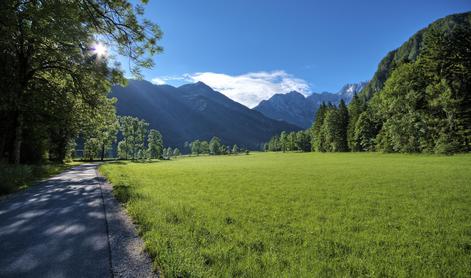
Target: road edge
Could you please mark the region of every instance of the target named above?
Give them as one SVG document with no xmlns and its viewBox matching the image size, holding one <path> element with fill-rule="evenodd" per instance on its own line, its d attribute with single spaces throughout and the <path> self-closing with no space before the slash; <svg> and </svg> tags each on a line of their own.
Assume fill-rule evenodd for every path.
<svg viewBox="0 0 471 278">
<path fill-rule="evenodd" d="M 99 165 L 95 168 L 96 175 L 100 182 L 105 211 L 105 217 L 108 228 L 108 238 L 110 250 L 111 265 L 111 269 L 113 277 L 160 277 L 157 273 L 153 272 L 152 261 L 150 257 L 145 250 L 145 246 L 143 241 L 137 234 L 137 230 L 131 219 L 116 198 L 112 195 L 112 185 L 107 182 L 106 178 L 99 173 L 98 169 Z"/>
</svg>

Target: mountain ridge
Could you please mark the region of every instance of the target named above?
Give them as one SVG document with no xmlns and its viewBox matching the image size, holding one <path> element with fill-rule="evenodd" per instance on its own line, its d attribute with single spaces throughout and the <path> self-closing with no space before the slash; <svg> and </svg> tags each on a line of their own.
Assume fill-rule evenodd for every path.
<svg viewBox="0 0 471 278">
<path fill-rule="evenodd" d="M 300 127 L 285 122 L 274 120 L 265 116 L 260 112 L 250 109 L 218 92 L 201 82 L 174 87 L 169 85 L 158 85 L 142 80 L 129 80 L 127 87 L 113 86 L 110 96 L 117 98 L 116 108 L 118 115 L 127 115 L 137 117 L 149 122 L 151 128 L 159 130 L 163 135 L 165 145 L 175 147 L 183 147 L 184 143 L 198 139 L 207 140 L 214 136 L 218 136 L 224 144 L 230 145 L 235 144 L 252 149 L 258 149 L 262 143 L 266 141 L 272 136 L 284 130 L 289 131 L 301 130 Z"/>
<path fill-rule="evenodd" d="M 325 92 L 319 93 L 313 93 L 307 96 L 305 96 L 298 92 L 294 91 L 284 94 L 275 94 L 270 99 L 261 101 L 256 107 L 252 108 L 270 118 L 283 121 L 305 128 L 309 128 L 314 120 L 315 114 L 320 105 L 324 102 L 327 103 L 338 104 L 342 98 L 347 103 L 349 103 L 355 93 L 357 93 L 365 87 L 368 82 L 360 82 L 358 83 L 350 83 L 345 85 L 336 93 Z"/>
</svg>

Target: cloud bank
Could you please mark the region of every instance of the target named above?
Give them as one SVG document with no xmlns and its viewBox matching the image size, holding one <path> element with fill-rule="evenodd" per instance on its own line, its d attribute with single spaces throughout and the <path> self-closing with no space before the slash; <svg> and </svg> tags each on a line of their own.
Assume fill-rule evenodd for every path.
<svg viewBox="0 0 471 278">
<path fill-rule="evenodd" d="M 221 73 L 207 72 L 200 72 L 189 74 L 185 74 L 180 77 L 173 76 L 159 77 L 152 79 L 153 84 L 164 84 L 168 81 L 175 80 L 190 82 L 195 82 L 199 81 L 203 82 L 215 90 L 220 92 L 233 100 L 252 108 L 256 106 L 260 101 L 268 99 L 275 94 L 284 94 L 293 91 L 297 91 L 307 96 L 311 92 L 309 84 L 304 80 L 296 77 L 281 70 L 268 72 L 267 71 L 255 72 L 239 75 L 230 75 Z"/>
</svg>

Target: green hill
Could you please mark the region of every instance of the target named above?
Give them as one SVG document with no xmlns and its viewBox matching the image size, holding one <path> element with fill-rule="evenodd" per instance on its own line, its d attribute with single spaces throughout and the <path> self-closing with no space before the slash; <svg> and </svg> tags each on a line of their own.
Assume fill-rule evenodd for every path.
<svg viewBox="0 0 471 278">
<path fill-rule="evenodd" d="M 471 12 L 466 12 L 468 13 L 454 14 L 438 20 L 432 23 L 427 27 L 419 31 L 400 47 L 388 53 L 381 61 L 378 66 L 377 70 L 369 83 L 359 94 L 360 95 L 366 97 L 366 99 L 370 99 L 374 93 L 379 92 L 384 86 L 385 81 L 389 78 L 393 70 L 402 63 L 416 60 L 420 53 L 423 47 L 424 37 L 433 29 L 439 30 L 445 34 L 449 32 L 458 26 L 471 26 Z"/>
</svg>

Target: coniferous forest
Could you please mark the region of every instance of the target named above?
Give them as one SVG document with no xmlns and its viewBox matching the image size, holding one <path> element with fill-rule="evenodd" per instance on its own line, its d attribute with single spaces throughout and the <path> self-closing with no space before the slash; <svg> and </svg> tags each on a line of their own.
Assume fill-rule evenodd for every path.
<svg viewBox="0 0 471 278">
<path fill-rule="evenodd" d="M 435 22 L 425 29 L 420 31 L 398 49 L 391 52 L 382 60 L 375 75 L 366 88 L 353 98 L 347 108 L 343 102 L 336 106 L 324 103 L 318 110 L 312 127 L 304 133 L 309 134 L 310 150 L 324 152 L 361 151 L 399 152 L 406 153 L 442 153 L 446 154 L 471 151 L 471 13 L 450 16 Z M 297 150 L 307 150 L 297 146 L 302 138 L 301 133 L 283 133 L 274 137 L 266 144 L 265 149 L 274 151 Z"/>
</svg>

